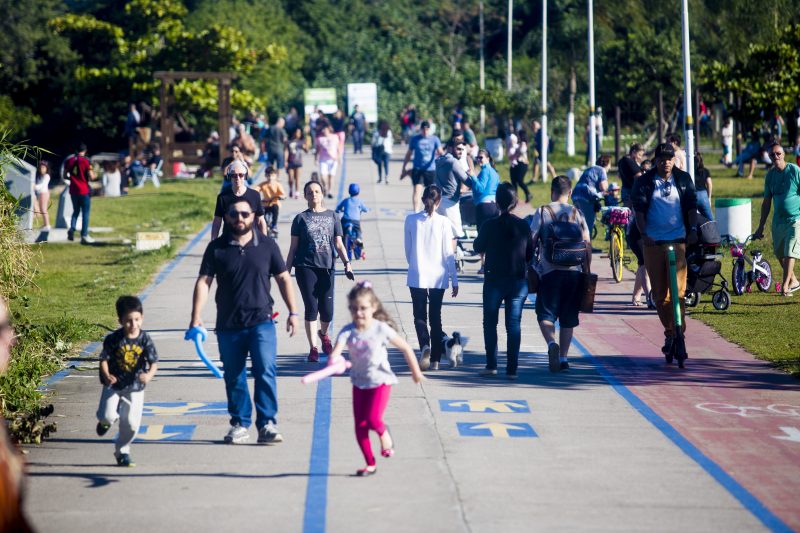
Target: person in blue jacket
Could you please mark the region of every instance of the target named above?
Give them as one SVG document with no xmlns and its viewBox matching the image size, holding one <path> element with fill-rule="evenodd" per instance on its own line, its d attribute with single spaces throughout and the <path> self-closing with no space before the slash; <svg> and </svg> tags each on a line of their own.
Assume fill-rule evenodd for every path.
<svg viewBox="0 0 800 533">
<path fill-rule="evenodd" d="M 480 170 L 477 176 L 467 178 L 467 185 L 472 189 L 475 208 L 476 223 L 479 233 L 483 224 L 488 220 L 499 216 L 500 212 L 496 203 L 496 192 L 500 182 L 499 175 L 496 170 L 493 159 L 487 150 L 480 149 L 476 158 L 476 163 Z M 482 254 L 481 259 L 481 267 L 477 274 L 483 274 L 484 268 L 484 258 Z"/>
<path fill-rule="evenodd" d="M 340 202 L 336 209 L 336 213 L 342 213 L 341 223 L 343 228 L 350 224 L 353 226 L 359 245 L 363 245 L 360 222 L 361 214 L 369 211 L 369 209 L 359 197 L 360 191 L 359 184 L 353 183 L 349 185 L 348 191 L 350 196 Z"/>
</svg>

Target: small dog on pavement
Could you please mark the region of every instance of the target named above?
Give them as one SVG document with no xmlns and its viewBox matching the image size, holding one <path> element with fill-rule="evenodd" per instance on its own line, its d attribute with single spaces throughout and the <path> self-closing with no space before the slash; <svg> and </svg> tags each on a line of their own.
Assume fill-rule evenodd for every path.
<svg viewBox="0 0 800 533">
<path fill-rule="evenodd" d="M 457 368 L 463 361 L 463 351 L 468 339 L 466 337 L 462 337 L 458 331 L 454 331 L 451 336 L 445 336 L 443 340 L 445 348 L 446 355 L 450 364 L 451 368 Z"/>
</svg>

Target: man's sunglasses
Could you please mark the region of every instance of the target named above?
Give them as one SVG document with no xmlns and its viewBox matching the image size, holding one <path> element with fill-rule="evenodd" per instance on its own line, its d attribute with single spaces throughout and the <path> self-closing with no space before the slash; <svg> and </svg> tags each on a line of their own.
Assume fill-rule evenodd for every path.
<svg viewBox="0 0 800 533">
<path fill-rule="evenodd" d="M 245 173 L 231 173 L 231 177 L 234 178 L 246 178 L 247 174 Z"/>
<path fill-rule="evenodd" d="M 253 212 L 249 211 L 244 211 L 230 210 L 227 215 L 231 218 L 239 218 L 246 219 L 250 218 L 251 215 L 252 217 Z"/>
<path fill-rule="evenodd" d="M 780 151 L 778 152 L 770 152 L 770 157 L 776 158 L 780 157 L 784 155 L 784 152 Z"/>
</svg>

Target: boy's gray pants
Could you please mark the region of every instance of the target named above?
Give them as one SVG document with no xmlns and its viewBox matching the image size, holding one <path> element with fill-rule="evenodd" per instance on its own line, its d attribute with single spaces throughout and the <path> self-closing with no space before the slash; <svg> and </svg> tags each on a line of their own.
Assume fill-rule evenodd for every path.
<svg viewBox="0 0 800 533">
<path fill-rule="evenodd" d="M 107 386 L 103 389 L 97 413 L 97 417 L 100 422 L 111 425 L 119 418 L 119 433 L 115 445 L 116 455 L 130 453 L 130 446 L 135 438 L 140 426 L 143 408 L 144 391 L 135 384 L 120 391 Z"/>
</svg>

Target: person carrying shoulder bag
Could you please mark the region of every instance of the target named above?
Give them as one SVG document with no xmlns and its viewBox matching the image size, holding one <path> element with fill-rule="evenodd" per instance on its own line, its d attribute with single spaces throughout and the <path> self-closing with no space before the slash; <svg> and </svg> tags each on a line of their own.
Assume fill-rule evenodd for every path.
<svg viewBox="0 0 800 533">
<path fill-rule="evenodd" d="M 538 272 L 540 279 L 535 308 L 541 332 L 548 345 L 549 370 L 553 372 L 568 371 L 569 367 L 567 356 L 575 328 L 579 323 L 578 317 L 585 288 L 584 278 L 591 265 L 591 240 L 586 221 L 580 211 L 568 203 L 571 195 L 571 182 L 566 176 L 557 176 L 551 183 L 551 203 L 544 205 L 533 215 L 530 225 L 534 242 L 539 244 Z M 555 320 L 561 323 L 558 342 L 555 337 Z"/>
</svg>

